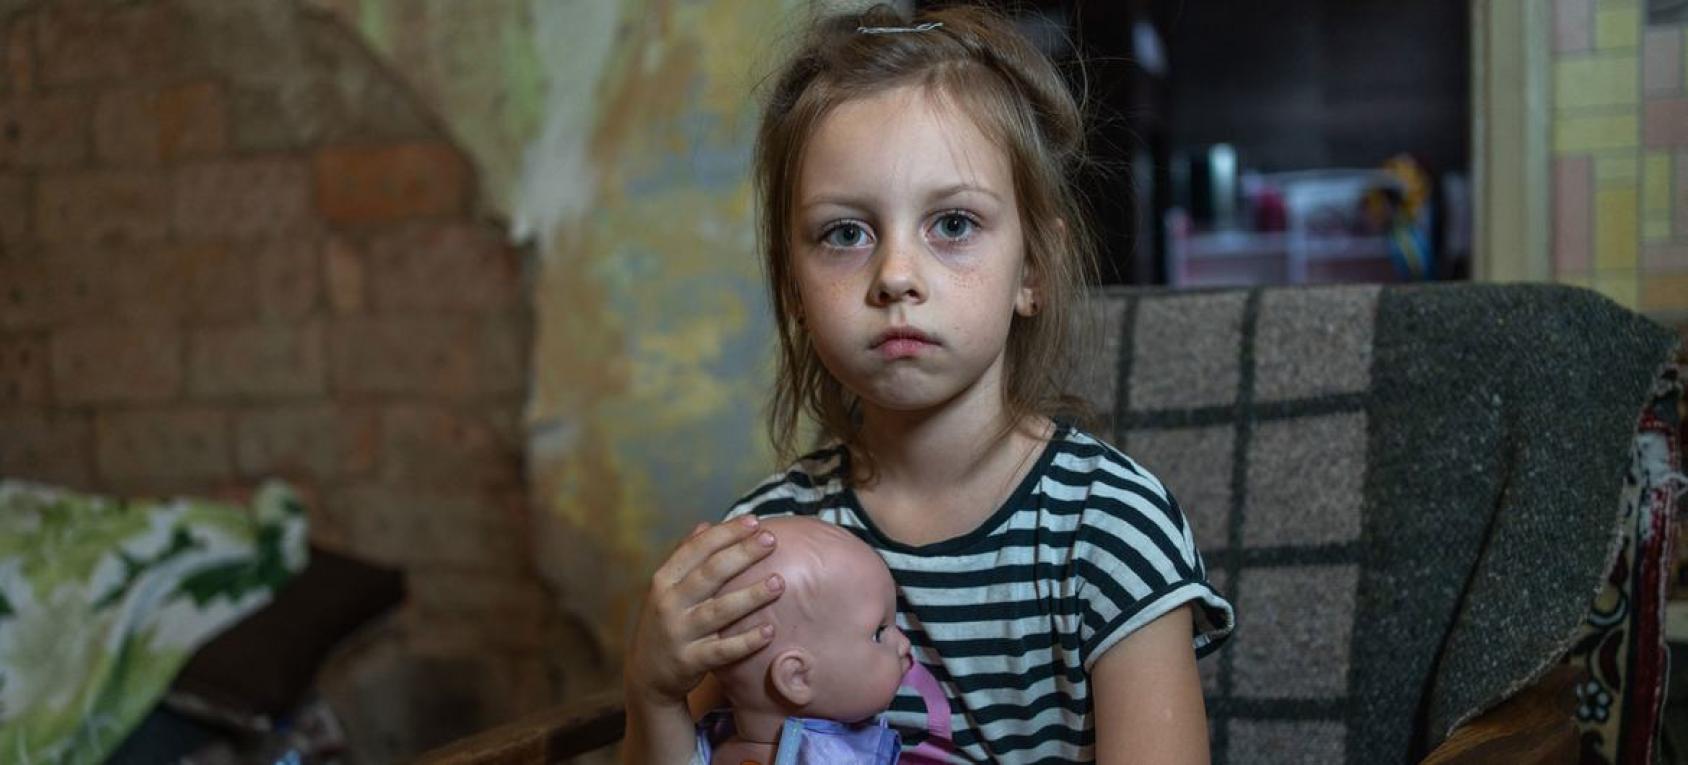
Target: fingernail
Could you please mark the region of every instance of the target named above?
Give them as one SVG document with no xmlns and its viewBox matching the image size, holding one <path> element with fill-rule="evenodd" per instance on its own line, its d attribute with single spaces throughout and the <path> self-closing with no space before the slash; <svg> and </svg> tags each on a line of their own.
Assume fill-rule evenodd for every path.
<svg viewBox="0 0 1688 765">
<path fill-rule="evenodd" d="M 774 592 L 780 592 L 784 587 L 783 579 L 780 575 L 776 574 L 769 577 L 766 581 L 766 586 L 769 591 Z"/>
<path fill-rule="evenodd" d="M 741 523 L 747 528 L 755 528 L 759 522 L 756 516 L 752 515 L 746 515 L 741 517 Z"/>
<path fill-rule="evenodd" d="M 757 537 L 757 541 L 762 545 L 772 547 L 775 541 L 774 536 L 768 532 L 763 532 Z"/>
<path fill-rule="evenodd" d="M 774 627 L 770 624 L 763 624 L 760 629 L 760 633 L 763 638 L 772 638 L 774 631 Z"/>
</svg>

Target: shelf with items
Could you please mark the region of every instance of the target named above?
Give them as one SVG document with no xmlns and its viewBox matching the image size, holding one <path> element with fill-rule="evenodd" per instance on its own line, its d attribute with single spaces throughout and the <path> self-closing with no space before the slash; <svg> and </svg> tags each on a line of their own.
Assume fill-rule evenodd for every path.
<svg viewBox="0 0 1688 765">
<path fill-rule="evenodd" d="M 1392 208 L 1387 200 L 1402 197 L 1401 179 L 1384 171 L 1331 169 L 1251 176 L 1244 181 L 1248 222 L 1262 230 L 1236 229 L 1236 216 L 1219 216 L 1233 225 L 1210 230 L 1198 228 L 1181 208 L 1170 209 L 1163 223 L 1166 237 L 1168 282 L 1174 287 L 1204 287 L 1345 282 L 1390 282 L 1406 280 L 1406 256 L 1427 254 L 1431 220 L 1425 212 L 1401 228 L 1387 228 L 1384 213 Z M 1217 210 L 1232 203 L 1222 200 L 1213 205 Z"/>
<path fill-rule="evenodd" d="M 1284 232 L 1227 231 L 1168 233 L 1168 278 L 1173 287 L 1191 287 L 1343 282 L 1386 282 L 1400 280 L 1390 255 L 1387 240 L 1383 235 L 1300 235 Z"/>
</svg>

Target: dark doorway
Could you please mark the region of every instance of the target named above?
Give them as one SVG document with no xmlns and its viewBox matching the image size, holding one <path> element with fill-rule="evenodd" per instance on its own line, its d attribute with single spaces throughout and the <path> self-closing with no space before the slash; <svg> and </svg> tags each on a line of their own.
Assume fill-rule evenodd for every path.
<svg viewBox="0 0 1688 765">
<path fill-rule="evenodd" d="M 1274 232 L 1271 212 L 1257 209 L 1270 195 L 1254 196 L 1261 186 L 1301 184 L 1284 195 L 1295 205 L 1308 198 L 1304 184 L 1314 180 L 1325 204 L 1377 206 L 1377 199 L 1349 200 L 1343 193 L 1381 197 L 1403 190 L 1365 187 L 1374 170 L 1388 184 L 1384 164 L 1395 157 L 1420 171 L 1422 245 L 1441 262 L 1434 278 L 1460 278 L 1468 248 L 1469 206 L 1464 196 L 1470 165 L 1470 10 L 1467 0 L 1260 0 L 1221 3 L 1210 0 L 1001 0 L 982 2 L 1006 13 L 1059 62 L 1074 87 L 1086 89 L 1094 166 L 1079 180 L 1094 213 L 1104 282 L 1134 284 L 1195 283 L 1190 256 L 1241 258 L 1307 241 L 1298 234 Z M 1311 266 L 1276 270 L 1251 266 L 1219 274 L 1217 284 L 1390 279 L 1385 232 L 1344 231 L 1342 240 L 1318 240 Z M 1344 226 L 1362 226 L 1362 213 L 1343 208 Z M 1303 217 L 1290 210 L 1290 229 Z"/>
</svg>

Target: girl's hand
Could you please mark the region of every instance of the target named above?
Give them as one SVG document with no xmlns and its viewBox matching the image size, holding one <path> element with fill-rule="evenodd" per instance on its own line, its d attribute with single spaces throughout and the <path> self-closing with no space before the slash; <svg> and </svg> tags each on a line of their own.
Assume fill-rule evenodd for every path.
<svg viewBox="0 0 1688 765">
<path fill-rule="evenodd" d="M 785 584 L 778 574 L 728 593 L 717 594 L 722 585 L 774 550 L 775 541 L 771 533 L 760 529 L 754 516 L 745 516 L 716 525 L 700 524 L 655 572 L 634 632 L 624 677 L 630 702 L 684 706 L 686 696 L 708 672 L 752 654 L 772 640 L 773 626 L 767 623 L 722 636 L 721 630 L 779 597 Z"/>
</svg>

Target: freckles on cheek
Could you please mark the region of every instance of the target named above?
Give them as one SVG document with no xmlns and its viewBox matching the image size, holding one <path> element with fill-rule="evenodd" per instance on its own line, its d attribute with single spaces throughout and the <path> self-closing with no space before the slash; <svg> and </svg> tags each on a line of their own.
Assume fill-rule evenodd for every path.
<svg viewBox="0 0 1688 765">
<path fill-rule="evenodd" d="M 849 279 L 836 275 L 812 275 L 808 281 L 809 285 L 805 291 L 816 299 L 834 301 L 845 295 L 853 288 Z"/>
<path fill-rule="evenodd" d="M 984 275 L 973 269 L 955 269 L 948 274 L 951 285 L 959 289 L 977 289 L 988 282 Z"/>
<path fill-rule="evenodd" d="M 979 268 L 952 269 L 946 275 L 947 286 L 951 289 L 982 298 L 991 296 L 1012 294 L 1015 274 L 1010 274 L 997 269 Z"/>
</svg>

